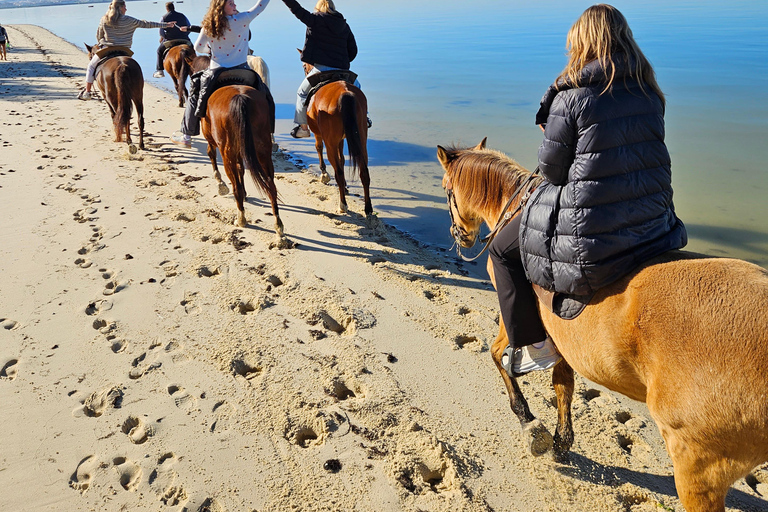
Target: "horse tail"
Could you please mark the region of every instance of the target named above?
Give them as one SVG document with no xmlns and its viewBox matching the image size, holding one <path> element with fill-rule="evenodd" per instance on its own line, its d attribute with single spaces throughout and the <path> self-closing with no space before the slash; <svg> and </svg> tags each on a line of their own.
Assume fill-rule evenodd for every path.
<svg viewBox="0 0 768 512">
<path fill-rule="evenodd" d="M 195 56 L 195 52 L 191 47 L 184 45 L 180 52 L 181 62 L 179 76 L 177 79 L 179 84 L 182 89 L 186 88 L 185 84 L 187 79 L 190 74 L 192 63 Z"/>
<path fill-rule="evenodd" d="M 249 112 L 253 100 L 248 96 L 244 94 L 238 94 L 233 96 L 230 105 L 230 118 L 234 128 L 233 132 L 237 133 L 236 148 L 243 162 L 245 168 L 249 169 L 252 178 L 256 185 L 269 197 L 270 191 L 266 173 L 260 164 L 257 156 L 254 141 L 254 137 Z"/>
<path fill-rule="evenodd" d="M 131 93 L 131 82 L 130 71 L 127 63 L 121 62 L 116 67 L 114 73 L 117 98 L 117 103 L 113 120 L 116 135 L 119 140 L 122 141 L 127 126 L 129 126 L 132 112 Z"/>
<path fill-rule="evenodd" d="M 358 163 L 362 155 L 362 141 L 358 125 L 357 106 L 357 101 L 355 96 L 349 92 L 344 92 L 340 98 L 340 108 L 342 116 L 342 122 L 349 152 L 351 172 L 353 177 L 358 169 Z"/>
</svg>

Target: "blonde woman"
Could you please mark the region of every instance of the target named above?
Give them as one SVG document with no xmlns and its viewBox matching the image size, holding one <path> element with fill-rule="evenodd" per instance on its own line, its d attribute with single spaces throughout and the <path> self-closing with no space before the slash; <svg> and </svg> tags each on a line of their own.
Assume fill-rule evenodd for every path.
<svg viewBox="0 0 768 512">
<path fill-rule="evenodd" d="M 175 22 L 156 22 L 137 19 L 126 15 L 127 7 L 124 0 L 113 0 L 106 14 L 101 19 L 96 35 L 97 45 L 101 47 L 118 46 L 130 48 L 134 31 L 138 28 L 169 28 L 175 26 Z M 86 76 L 86 88 L 79 93 L 78 98 L 84 100 L 90 99 L 96 65 L 101 59 L 95 54 L 88 65 Z"/>
<path fill-rule="evenodd" d="M 535 121 L 544 131 L 544 140 L 539 149 L 539 167 L 544 181 L 529 198 L 517 223 L 506 225 L 491 245 L 490 251 L 503 319 L 510 343 L 501 359 L 506 371 L 514 375 L 549 368 L 560 359 L 537 314 L 535 300 L 528 281 L 552 291 L 586 296 L 633 271 L 640 264 L 664 252 L 681 248 L 688 242 L 685 228 L 674 212 L 670 157 L 664 141 L 665 100 L 651 65 L 638 46 L 624 16 L 613 6 L 601 4 L 588 8 L 574 24 L 567 35 L 568 64 L 544 95 Z"/>
<path fill-rule="evenodd" d="M 350 63 L 356 58 L 358 50 L 354 36 L 345 19 L 336 9 L 333 0 L 319 0 L 316 4 L 314 12 L 310 12 L 305 9 L 295 0 L 282 0 L 297 18 L 307 26 L 304 46 L 301 56 L 301 61 L 310 64 L 315 68 L 307 76 L 325 71 L 336 70 L 350 70 Z M 311 86 L 305 76 L 298 90 L 294 121 L 296 125 L 290 133 L 293 138 L 300 138 L 309 137 L 310 133 L 307 124 L 307 110 L 305 103 Z M 360 83 L 356 80 L 354 85 L 360 88 Z M 372 123 L 368 119 L 369 127 Z"/>
<path fill-rule="evenodd" d="M 240 68 L 250 69 L 247 64 L 249 32 L 249 24 L 268 6 L 269 0 L 261 0 L 247 11 L 240 13 L 234 0 L 212 0 L 202 22 L 200 34 L 195 43 L 196 53 L 210 53 L 210 63 L 208 68 L 200 74 L 196 73 L 191 77 L 190 92 L 180 130 L 171 134 L 171 142 L 191 148 L 191 137 L 200 133 L 200 117 L 205 116 L 206 104 L 198 99 L 207 97 L 208 88 L 213 84 L 217 75 L 225 69 Z M 268 89 L 264 87 L 272 111 L 271 116 L 274 120 L 274 103 Z"/>
</svg>

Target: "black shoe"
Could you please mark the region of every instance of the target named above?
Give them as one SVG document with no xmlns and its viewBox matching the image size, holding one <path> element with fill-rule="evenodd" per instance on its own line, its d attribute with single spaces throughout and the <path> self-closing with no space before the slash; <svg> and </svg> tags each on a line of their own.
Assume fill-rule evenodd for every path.
<svg viewBox="0 0 768 512">
<path fill-rule="evenodd" d="M 367 117 L 367 124 L 368 128 L 371 128 L 372 126 L 372 122 L 370 118 L 371 117 Z"/>
</svg>

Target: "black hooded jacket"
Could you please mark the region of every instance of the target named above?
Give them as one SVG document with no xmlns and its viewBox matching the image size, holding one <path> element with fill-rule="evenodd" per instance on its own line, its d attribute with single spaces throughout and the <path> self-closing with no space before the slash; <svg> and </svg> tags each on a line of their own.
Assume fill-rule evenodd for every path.
<svg viewBox="0 0 768 512">
<path fill-rule="evenodd" d="M 337 12 L 332 14 L 306 11 L 296 0 L 282 0 L 297 18 L 307 26 L 305 42 L 301 58 L 303 62 L 314 65 L 324 65 L 330 67 L 348 70 L 358 51 L 354 36 L 343 16 Z"/>
<path fill-rule="evenodd" d="M 647 260 L 667 251 L 683 247 L 688 242 L 685 227 L 675 214 L 672 198 L 670 157 L 664 141 L 664 106 L 660 97 L 646 86 L 644 92 L 620 55 L 615 55 L 616 73 L 612 90 L 602 93 L 607 83 L 605 71 L 596 60 L 582 70 L 580 88 L 561 83 L 549 88 L 542 100 L 535 123 L 546 124 L 545 137 L 539 149 L 539 167 L 545 180 L 534 192 L 524 209 L 520 231 L 521 257 L 530 281 L 547 289 L 563 293 L 588 294 L 622 277 Z"/>
</svg>

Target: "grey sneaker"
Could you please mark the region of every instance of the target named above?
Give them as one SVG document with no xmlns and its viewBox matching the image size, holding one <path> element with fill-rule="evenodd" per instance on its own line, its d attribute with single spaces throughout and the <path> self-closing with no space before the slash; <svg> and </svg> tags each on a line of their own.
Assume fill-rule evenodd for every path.
<svg viewBox="0 0 768 512">
<path fill-rule="evenodd" d="M 184 146 L 191 149 L 191 138 L 190 136 L 179 131 L 175 131 L 170 137 L 170 139 L 173 143 Z"/>
<path fill-rule="evenodd" d="M 85 89 L 81 90 L 77 97 L 78 99 L 83 100 L 89 100 L 93 97 L 92 96 L 91 92 L 87 91 Z"/>
<path fill-rule="evenodd" d="M 550 369 L 562 359 L 551 339 L 548 337 L 543 341 L 527 346 L 512 350 L 511 347 L 507 347 L 502 356 L 502 365 L 511 376 L 523 374 L 533 371 L 538 371 Z"/>
<path fill-rule="evenodd" d="M 303 129 L 300 125 L 296 125 L 289 134 L 294 138 L 306 138 L 310 136 L 312 134 L 308 131 L 310 130 Z"/>
<path fill-rule="evenodd" d="M 153 76 L 155 78 L 163 78 L 165 75 L 163 70 L 159 70 L 155 72 L 154 71 Z"/>
</svg>

